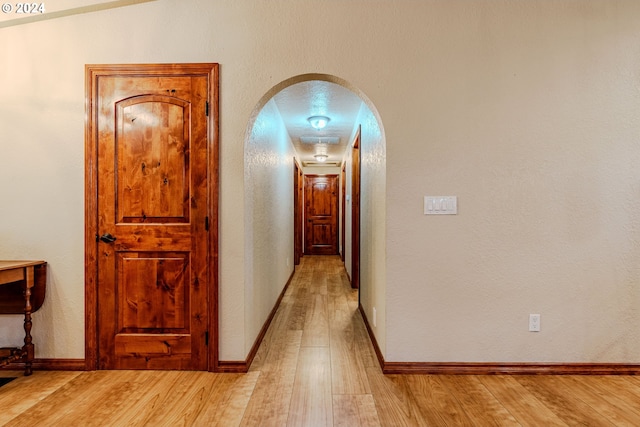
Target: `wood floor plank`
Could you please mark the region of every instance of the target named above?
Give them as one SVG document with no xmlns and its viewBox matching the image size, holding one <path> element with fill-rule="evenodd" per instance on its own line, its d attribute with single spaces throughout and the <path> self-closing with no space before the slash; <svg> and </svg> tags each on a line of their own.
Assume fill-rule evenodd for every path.
<svg viewBox="0 0 640 427">
<path fill-rule="evenodd" d="M 177 381 L 172 385 L 171 389 L 158 394 L 152 405 L 150 410 L 145 418 L 140 420 L 138 425 L 153 426 L 189 426 L 194 425 L 195 421 L 209 400 L 213 376 L 214 374 L 207 375 L 199 372 L 182 372 Z"/>
<path fill-rule="evenodd" d="M 99 389 L 101 393 L 96 393 L 91 400 L 86 400 L 76 406 L 73 410 L 67 411 L 60 421 L 64 425 L 80 425 L 91 427 L 130 425 L 143 425 L 145 419 L 151 416 L 158 406 L 156 402 L 161 399 L 163 395 L 171 392 L 181 377 L 180 372 L 162 371 L 114 371 L 113 375 L 103 376 Z M 91 412 L 91 417 L 87 420 L 86 413 Z"/>
<path fill-rule="evenodd" d="M 0 378 L 15 378 L 24 376 L 24 371 L 1 370 L 0 370 Z"/>
<path fill-rule="evenodd" d="M 305 347 L 314 346 L 318 346 L 329 347 L 329 325 L 327 315 L 327 296 L 319 293 L 313 293 L 310 298 L 305 319 L 301 346 Z"/>
<path fill-rule="evenodd" d="M 360 356 L 360 348 L 368 344 L 357 340 L 361 335 L 356 334 L 357 327 L 354 313 L 350 311 L 346 298 L 333 301 L 331 313 L 330 339 L 332 386 L 333 394 L 370 394 L 370 390 L 366 370 L 366 366 Z"/>
<path fill-rule="evenodd" d="M 399 383 L 402 376 L 390 375 L 383 375 L 380 369 L 372 368 L 367 368 L 367 374 L 376 406 L 380 422 L 382 426 L 406 427 L 407 426 L 429 426 L 446 425 L 444 419 L 436 418 L 439 423 L 434 423 L 433 420 L 426 420 L 422 415 L 410 392 L 408 392 L 406 387 Z"/>
<path fill-rule="evenodd" d="M 412 396 L 421 415 L 428 425 L 440 425 L 473 426 L 477 425 L 467 413 L 456 397 L 456 395 L 451 393 L 445 382 L 451 378 L 445 376 L 423 375 L 415 376 L 401 376 L 399 380 L 406 384 L 407 391 L 406 393 Z"/>
<path fill-rule="evenodd" d="M 277 372 L 286 375 L 294 376 L 297 363 L 298 355 L 301 345 L 303 331 L 291 331 L 287 330 L 280 334 L 275 334 L 268 340 L 268 349 L 265 354 L 263 362 L 259 370 L 262 372 Z M 251 367 L 252 371 L 256 369 Z"/>
<path fill-rule="evenodd" d="M 332 331 L 331 346 L 330 345 L 331 364 L 332 390 L 334 394 L 369 394 L 371 391 L 366 371 L 366 367 L 358 356 L 358 343 L 355 341 L 353 332 L 347 333 L 347 337 L 342 336 L 343 332 Z"/>
<path fill-rule="evenodd" d="M 105 381 L 106 376 L 115 377 L 121 374 L 117 372 L 95 371 L 78 376 L 48 396 L 36 405 L 27 413 L 23 413 L 4 425 L 11 427 L 18 427 L 28 425 L 49 426 L 70 425 L 63 422 L 64 418 L 72 414 L 86 411 L 90 404 L 99 396 L 109 392 L 111 381 Z"/>
<path fill-rule="evenodd" d="M 269 353 L 273 347 L 272 343 L 279 338 L 278 336 L 284 337 L 288 332 L 288 320 L 291 315 L 292 304 L 289 303 L 277 311 L 268 330 L 263 338 L 262 344 L 259 348 L 250 367 L 251 370 L 261 370 Z M 302 326 L 299 329 L 301 335 Z"/>
<path fill-rule="evenodd" d="M 103 394 L 91 408 L 92 414 L 90 421 L 82 418 L 82 411 L 75 414 L 74 424 L 86 423 L 90 425 L 103 426 L 118 426 L 125 425 L 132 426 L 144 424 L 144 420 L 150 417 L 158 406 L 157 401 L 161 399 L 163 394 L 171 391 L 180 378 L 180 372 L 162 371 L 116 371 L 120 372 L 128 372 L 131 376 L 128 382 L 116 388 L 121 395 Z M 67 418 L 64 422 L 71 422 Z M 128 381 L 122 378 L 123 382 Z"/>
<path fill-rule="evenodd" d="M 317 258 L 314 259 L 313 268 L 311 279 L 308 287 L 310 293 L 320 295 L 326 296 L 328 292 L 326 280 L 327 276 L 326 271 L 328 267 L 327 263 L 331 263 L 329 259 L 325 262 L 323 262 Z"/>
<path fill-rule="evenodd" d="M 331 363 L 329 349 L 324 347 L 301 347 L 291 401 L 287 426 L 333 426 L 333 416 L 331 386 Z"/>
<path fill-rule="evenodd" d="M 632 393 L 626 392 L 625 389 L 617 387 L 606 377 L 597 376 L 587 377 L 564 376 L 554 379 L 555 385 L 560 389 L 564 389 L 590 406 L 610 420 L 617 426 L 637 427 L 640 423 L 640 398 Z"/>
<path fill-rule="evenodd" d="M 634 384 L 635 384 L 636 389 L 638 387 L 640 387 L 640 376 L 635 376 L 631 375 L 633 376 L 626 376 L 624 377 L 629 383 Z"/>
<path fill-rule="evenodd" d="M 360 312 L 359 311 L 355 311 L 351 319 L 355 327 L 354 330 L 355 337 L 358 347 L 358 357 L 365 367 L 374 367 L 380 369 L 380 364 L 372 344 L 371 339 L 364 325 L 364 321 Z"/>
<path fill-rule="evenodd" d="M 487 389 L 480 381 L 477 376 L 465 376 L 452 375 L 437 377 L 457 400 L 471 421 L 472 425 L 491 426 L 521 426 L 509 412 Z"/>
<path fill-rule="evenodd" d="M 272 426 L 281 426 L 286 425 L 288 417 L 298 361 L 302 331 L 287 331 L 282 334 L 276 334 L 269 343 L 270 350 L 265 358 L 263 366 L 251 397 L 248 403 L 240 425 L 250 427 L 259 425 Z"/>
<path fill-rule="evenodd" d="M 333 395 L 333 423 L 334 427 L 380 427 L 381 425 L 378 416 L 373 396 L 371 394 L 357 395 Z"/>
<path fill-rule="evenodd" d="M 228 375 L 228 374 L 217 375 L 213 386 L 210 390 L 208 398 L 204 405 L 202 410 L 195 420 L 193 425 L 198 426 L 219 427 L 238 426 L 240 425 L 256 385 L 257 381 L 260 376 L 260 372 L 250 372 L 245 375 L 237 374 Z"/>
<path fill-rule="evenodd" d="M 533 394 L 518 382 L 514 377 L 508 376 L 481 376 L 477 378 L 493 395 L 514 417 L 521 425 L 526 426 L 565 427 L 568 425 L 560 418 Z"/>
<path fill-rule="evenodd" d="M 640 402 L 640 378 L 633 376 L 605 376 L 601 378 L 606 380 L 608 386 L 616 390 L 616 394 L 624 398 L 630 402 Z"/>
<path fill-rule="evenodd" d="M 86 427 L 98 427 L 114 425 L 123 425 L 122 420 L 129 420 L 141 413 L 140 409 L 146 409 L 146 405 L 137 405 L 139 398 L 154 393 L 159 394 L 167 391 L 167 380 L 171 374 L 162 372 L 154 374 L 148 371 L 143 372 L 129 371 L 116 371 L 114 375 L 102 376 L 101 392 L 94 395 L 92 399 L 83 401 L 72 410 L 67 412 L 59 421 L 65 425 L 82 425 Z M 91 416 L 88 420 L 86 415 L 87 411 L 91 411 Z"/>
<path fill-rule="evenodd" d="M 303 330 L 305 322 L 308 303 L 307 301 L 308 289 L 305 287 L 298 285 L 291 292 L 292 302 L 289 303 L 290 305 L 288 316 L 286 316 L 287 328 L 291 330 Z"/>
<path fill-rule="evenodd" d="M 556 414 L 562 420 L 569 425 L 604 426 L 615 426 L 611 421 L 573 394 L 572 390 L 567 388 L 563 388 L 559 377 L 555 376 L 519 376 L 515 379 L 548 408 Z"/>
<path fill-rule="evenodd" d="M 308 260 L 303 260 L 300 265 L 295 274 L 293 280 L 283 298 L 283 300 L 288 307 L 288 312 L 285 318 L 289 329 L 294 330 L 303 330 L 305 321 L 308 303 L 309 287 L 311 282 L 312 270 L 308 267 L 309 263 Z"/>
<path fill-rule="evenodd" d="M 16 377 L 16 379 L 0 388 L 0 425 L 4 425 L 39 403 L 53 393 L 80 375 L 80 372 L 66 372 L 56 371 L 50 372 L 36 371 L 30 376 L 24 377 L 22 372 L 3 371 L 3 377 Z"/>
</svg>

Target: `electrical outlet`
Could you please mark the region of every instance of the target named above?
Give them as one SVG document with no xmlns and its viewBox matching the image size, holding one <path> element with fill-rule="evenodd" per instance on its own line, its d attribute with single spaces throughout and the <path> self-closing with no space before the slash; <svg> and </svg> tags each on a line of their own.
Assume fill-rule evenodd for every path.
<svg viewBox="0 0 640 427">
<path fill-rule="evenodd" d="M 540 325 L 541 321 L 540 314 L 530 314 L 529 317 L 529 331 L 534 332 L 539 332 L 540 330 Z"/>
<path fill-rule="evenodd" d="M 372 322 L 373 320 L 373 326 L 376 327 L 376 319 L 377 321 L 376 316 L 377 318 L 376 313 L 376 309 L 377 308 L 373 307 L 373 317 Z"/>
</svg>

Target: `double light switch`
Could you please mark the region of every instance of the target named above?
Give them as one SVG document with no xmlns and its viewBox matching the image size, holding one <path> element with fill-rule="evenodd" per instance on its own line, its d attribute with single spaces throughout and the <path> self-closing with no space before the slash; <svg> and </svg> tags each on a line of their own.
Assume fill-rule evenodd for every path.
<svg viewBox="0 0 640 427">
<path fill-rule="evenodd" d="M 424 196 L 424 215 L 441 214 L 448 214 L 453 215 L 457 214 L 457 196 Z"/>
</svg>

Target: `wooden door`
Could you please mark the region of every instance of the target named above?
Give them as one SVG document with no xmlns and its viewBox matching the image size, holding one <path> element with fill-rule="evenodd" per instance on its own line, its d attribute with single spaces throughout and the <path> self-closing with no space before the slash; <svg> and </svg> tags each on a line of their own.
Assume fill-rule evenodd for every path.
<svg viewBox="0 0 640 427">
<path fill-rule="evenodd" d="M 91 92 L 91 111 L 89 137 L 95 144 L 95 158 L 88 156 L 88 174 L 95 174 L 95 206 L 87 213 L 88 229 L 95 224 L 95 305 L 97 333 L 97 369 L 168 369 L 207 370 L 209 366 L 210 297 L 216 298 L 212 283 L 217 277 L 215 246 L 217 223 L 215 216 L 217 205 L 217 146 L 212 145 L 213 125 L 210 115 L 212 93 L 217 90 L 217 64 L 194 64 L 190 66 L 157 66 L 86 68 Z"/>
<path fill-rule="evenodd" d="M 358 289 L 360 285 L 360 215 L 361 163 L 360 140 L 360 128 L 359 128 L 354 141 L 352 149 L 352 238 L 352 276 L 351 284 L 353 289 Z"/>
<path fill-rule="evenodd" d="M 305 187 L 305 217 L 306 221 L 305 234 L 305 253 L 313 255 L 333 255 L 338 253 L 337 237 L 338 197 L 338 175 L 304 175 Z"/>
</svg>

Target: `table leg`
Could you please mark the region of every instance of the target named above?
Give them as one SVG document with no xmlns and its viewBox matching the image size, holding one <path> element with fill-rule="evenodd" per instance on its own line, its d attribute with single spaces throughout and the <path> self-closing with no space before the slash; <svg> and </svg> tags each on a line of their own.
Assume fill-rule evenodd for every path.
<svg viewBox="0 0 640 427">
<path fill-rule="evenodd" d="M 32 364 L 34 357 L 34 345 L 32 341 L 31 331 L 32 327 L 31 311 L 32 313 L 31 297 L 32 289 L 34 285 L 34 267 L 30 266 L 25 268 L 25 318 L 24 322 L 25 336 L 23 349 L 25 364 L 25 371 L 24 375 L 28 376 L 32 374 Z"/>
</svg>

